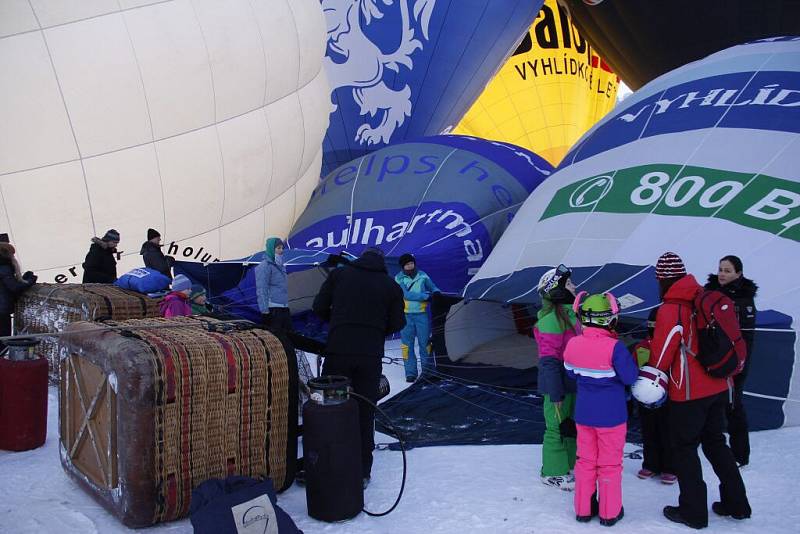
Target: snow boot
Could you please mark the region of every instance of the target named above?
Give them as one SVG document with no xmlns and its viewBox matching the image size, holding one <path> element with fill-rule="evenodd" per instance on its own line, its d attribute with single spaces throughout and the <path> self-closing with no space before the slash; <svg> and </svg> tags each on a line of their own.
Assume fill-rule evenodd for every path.
<svg viewBox="0 0 800 534">
<path fill-rule="evenodd" d="M 643 479 L 648 479 L 652 478 L 656 476 L 656 473 L 648 469 L 644 468 L 643 468 L 638 471 L 637 476 L 638 478 Z"/>
<path fill-rule="evenodd" d="M 676 523 L 682 524 L 694 529 L 701 529 L 707 527 L 707 524 L 704 525 L 691 522 L 683 517 L 680 510 L 679 506 L 665 506 L 663 510 L 663 515 L 669 520 Z"/>
<path fill-rule="evenodd" d="M 660 478 L 660 480 L 662 484 L 671 485 L 675 484 L 677 481 L 677 476 L 673 474 L 669 473 L 661 473 Z"/>
<path fill-rule="evenodd" d="M 587 516 L 576 515 L 576 521 L 584 523 L 589 522 L 593 518 L 599 514 L 599 503 L 597 499 L 597 495 L 596 493 L 591 496 L 591 506 L 590 510 L 591 514 Z"/>
<path fill-rule="evenodd" d="M 609 527 L 614 525 L 624 517 L 624 507 L 621 507 L 619 514 L 613 518 L 600 518 L 600 524 L 603 526 L 607 526 Z"/>
<path fill-rule="evenodd" d="M 544 485 L 558 488 L 564 491 L 574 491 L 575 483 L 575 479 L 573 474 L 569 473 L 567 475 L 557 476 L 541 476 L 541 480 Z"/>
<path fill-rule="evenodd" d="M 734 519 L 738 520 L 742 520 L 747 519 L 751 517 L 751 512 L 743 513 L 733 513 L 728 510 L 722 502 L 712 502 L 712 511 L 716 514 L 720 516 L 728 516 Z"/>
</svg>

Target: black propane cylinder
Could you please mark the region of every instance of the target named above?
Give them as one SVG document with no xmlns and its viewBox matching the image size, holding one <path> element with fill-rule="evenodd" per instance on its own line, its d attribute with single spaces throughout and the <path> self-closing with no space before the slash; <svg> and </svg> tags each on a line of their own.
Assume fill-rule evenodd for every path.
<svg viewBox="0 0 800 534">
<path fill-rule="evenodd" d="M 309 517 L 329 522 L 349 519 L 359 514 L 364 506 L 362 478 L 359 414 L 358 402 L 349 397 L 349 378 L 331 375 L 311 379 L 308 383 L 311 392 L 310 399 L 303 407 L 303 422 L 304 426 L 303 445 L 307 505 Z"/>
</svg>

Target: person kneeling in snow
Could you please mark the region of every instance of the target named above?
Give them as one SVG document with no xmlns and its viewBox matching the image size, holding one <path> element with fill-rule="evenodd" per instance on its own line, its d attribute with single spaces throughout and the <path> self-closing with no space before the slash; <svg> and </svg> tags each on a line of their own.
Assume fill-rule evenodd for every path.
<svg viewBox="0 0 800 534">
<path fill-rule="evenodd" d="M 627 415 L 625 386 L 633 384 L 638 377 L 638 366 L 624 344 L 618 340 L 615 331 L 619 309 L 616 299 L 609 293 L 593 295 L 580 302 L 587 293 L 581 292 L 577 296 L 573 306 L 583 326 L 582 334 L 568 341 L 564 354 L 564 365 L 570 377 L 577 378 L 577 394 L 575 418 L 577 430 L 577 461 L 575 467 L 575 494 L 574 503 L 577 522 L 587 522 L 599 513 L 601 525 L 612 526 L 623 517 L 622 496 L 622 463 L 627 427 Z"/>
<path fill-rule="evenodd" d="M 179 316 L 192 316 L 192 308 L 189 302 L 189 297 L 192 287 L 191 281 L 184 275 L 179 274 L 173 280 L 170 293 L 166 295 L 160 305 L 160 311 L 163 317 L 167 318 Z"/>
</svg>

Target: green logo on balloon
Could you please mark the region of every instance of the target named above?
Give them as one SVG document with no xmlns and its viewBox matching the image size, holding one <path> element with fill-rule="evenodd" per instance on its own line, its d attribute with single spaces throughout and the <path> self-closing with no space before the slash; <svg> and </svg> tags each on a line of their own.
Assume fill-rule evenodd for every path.
<svg viewBox="0 0 800 534">
<path fill-rule="evenodd" d="M 539 220 L 543 220 L 567 213 L 593 212 L 612 213 L 649 213 L 663 215 L 718 218 L 771 233 L 783 238 L 800 241 L 800 183 L 760 174 L 747 174 L 708 168 L 665 164 L 656 164 L 617 170 L 578 181 L 558 190 Z"/>
</svg>

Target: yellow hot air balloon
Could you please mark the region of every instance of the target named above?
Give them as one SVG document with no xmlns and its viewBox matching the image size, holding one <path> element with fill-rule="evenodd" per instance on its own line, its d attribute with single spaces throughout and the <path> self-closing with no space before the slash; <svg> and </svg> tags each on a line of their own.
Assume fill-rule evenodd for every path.
<svg viewBox="0 0 800 534">
<path fill-rule="evenodd" d="M 545 0 L 543 7 L 518 48 L 492 80 L 455 129 L 455 133 L 502 141 L 524 147 L 542 156 L 554 165 L 558 165 L 572 144 L 611 109 L 615 106 L 619 79 L 594 51 L 572 23 L 566 10 L 554 0 Z"/>
</svg>

